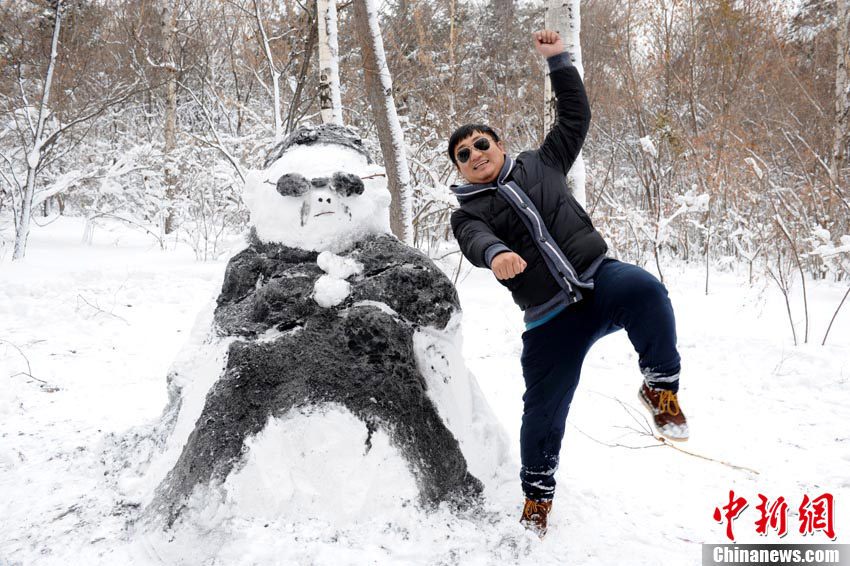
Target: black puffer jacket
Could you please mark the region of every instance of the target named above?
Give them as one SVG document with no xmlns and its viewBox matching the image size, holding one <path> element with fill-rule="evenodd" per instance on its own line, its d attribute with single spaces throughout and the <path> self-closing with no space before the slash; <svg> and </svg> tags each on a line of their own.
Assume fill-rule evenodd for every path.
<svg viewBox="0 0 850 566">
<path fill-rule="evenodd" d="M 527 268 L 515 277 L 499 281 L 510 290 L 517 305 L 523 310 L 548 303 L 559 293 L 568 293 L 576 285 L 587 288 L 593 284 L 582 284 L 607 251 L 607 244 L 593 226 L 591 220 L 566 187 L 566 175 L 578 154 L 588 129 L 591 114 L 585 91 L 577 70 L 570 61 L 567 53 L 549 59 L 550 77 L 557 102 L 557 120 L 539 150 L 522 152 L 514 161 L 508 156 L 499 178 L 490 185 L 465 185 L 451 188 L 462 204 L 451 216 L 452 229 L 464 255 L 475 266 L 488 268 L 493 256 L 505 251 L 514 251 L 528 263 Z M 573 267 L 574 275 L 559 273 L 562 269 L 553 269 L 551 260 L 542 252 L 547 250 L 543 241 L 550 237 Z M 528 211 L 536 208 L 537 218 L 541 218 L 549 234 L 536 231 L 535 216 Z M 508 186 L 518 187 L 524 195 L 514 199 Z M 558 275 L 571 280 L 573 285 L 558 281 Z"/>
</svg>

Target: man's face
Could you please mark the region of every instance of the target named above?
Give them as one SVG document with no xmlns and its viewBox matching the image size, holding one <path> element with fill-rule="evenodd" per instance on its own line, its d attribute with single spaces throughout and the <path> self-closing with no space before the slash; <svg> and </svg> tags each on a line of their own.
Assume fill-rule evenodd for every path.
<svg viewBox="0 0 850 566">
<path fill-rule="evenodd" d="M 454 149 L 454 153 L 457 160 L 457 166 L 460 173 L 469 183 L 487 183 L 496 179 L 503 166 L 505 159 L 504 147 L 501 141 L 495 143 L 491 135 L 476 131 L 471 135 L 460 141 Z M 469 158 L 465 163 L 458 159 L 458 153 L 467 148 L 470 152 Z M 486 139 L 489 143 L 489 148 L 484 151 L 474 146 L 481 139 Z"/>
</svg>

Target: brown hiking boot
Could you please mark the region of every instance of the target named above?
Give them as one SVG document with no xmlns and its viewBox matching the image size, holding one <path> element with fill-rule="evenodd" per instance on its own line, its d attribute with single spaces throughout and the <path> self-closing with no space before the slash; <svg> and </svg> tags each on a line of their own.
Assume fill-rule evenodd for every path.
<svg viewBox="0 0 850 566">
<path fill-rule="evenodd" d="M 678 441 L 686 441 L 689 437 L 689 430 L 686 418 L 680 408 L 676 394 L 671 391 L 651 388 L 644 383 L 639 392 L 640 399 L 653 416 L 653 421 L 656 428 L 661 435 L 671 440 Z"/>
<path fill-rule="evenodd" d="M 525 504 L 520 522 L 525 528 L 537 534 L 540 539 L 544 538 L 547 531 L 547 518 L 552 506 L 552 501 L 535 501 L 526 498 Z"/>
</svg>

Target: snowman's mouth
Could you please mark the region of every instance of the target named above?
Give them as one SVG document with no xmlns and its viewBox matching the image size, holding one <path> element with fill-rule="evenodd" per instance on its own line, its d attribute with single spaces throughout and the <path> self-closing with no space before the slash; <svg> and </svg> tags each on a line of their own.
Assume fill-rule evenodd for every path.
<svg viewBox="0 0 850 566">
<path fill-rule="evenodd" d="M 318 213 L 320 214 L 315 214 L 314 217 L 318 217 L 324 215 L 330 214 L 334 214 L 334 212 L 330 211 L 325 211 L 327 212 Z"/>
</svg>

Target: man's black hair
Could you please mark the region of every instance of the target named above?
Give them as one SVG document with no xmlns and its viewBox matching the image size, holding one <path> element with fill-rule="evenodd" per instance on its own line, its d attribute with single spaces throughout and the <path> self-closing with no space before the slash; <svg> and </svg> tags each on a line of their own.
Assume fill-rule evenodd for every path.
<svg viewBox="0 0 850 566">
<path fill-rule="evenodd" d="M 476 132 L 484 133 L 490 135 L 495 143 L 500 141 L 499 137 L 493 129 L 487 125 L 481 124 L 466 124 L 456 129 L 449 139 L 448 150 L 449 156 L 453 164 L 457 167 L 457 163 L 454 150 L 459 143 Z"/>
</svg>

